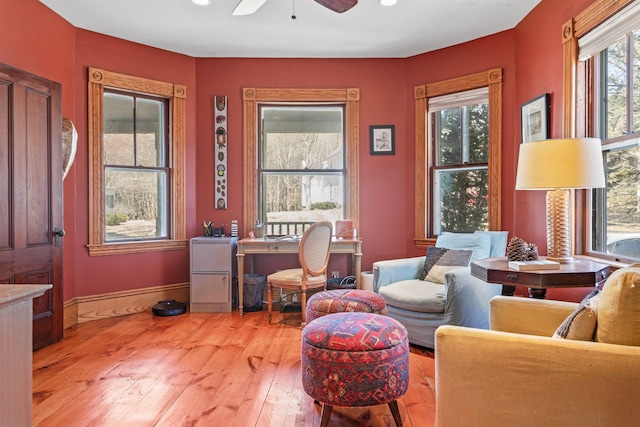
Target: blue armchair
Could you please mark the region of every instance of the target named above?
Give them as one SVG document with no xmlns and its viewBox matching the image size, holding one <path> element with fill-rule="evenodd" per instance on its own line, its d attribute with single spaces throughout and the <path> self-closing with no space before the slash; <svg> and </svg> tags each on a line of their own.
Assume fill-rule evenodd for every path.
<svg viewBox="0 0 640 427">
<path fill-rule="evenodd" d="M 387 304 L 387 314 L 404 325 L 408 332 L 408 338 L 410 343 L 434 349 L 436 329 L 442 325 L 457 325 L 485 329 L 489 329 L 489 310 L 491 298 L 502 293 L 502 285 L 490 284 L 472 276 L 469 267 L 458 267 L 445 273 L 443 283 L 437 283 L 427 280 L 420 280 L 426 256 L 410 258 L 380 261 L 373 263 L 373 290 L 383 296 Z M 489 257 L 504 256 L 507 242 L 507 232 L 477 232 L 464 234 L 444 233 L 439 236 L 435 246 L 450 249 L 473 249 L 472 261 Z"/>
</svg>

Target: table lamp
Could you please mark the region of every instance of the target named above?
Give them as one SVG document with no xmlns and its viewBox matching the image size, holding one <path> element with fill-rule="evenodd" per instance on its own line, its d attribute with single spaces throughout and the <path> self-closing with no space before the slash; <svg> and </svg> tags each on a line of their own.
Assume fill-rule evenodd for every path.
<svg viewBox="0 0 640 427">
<path fill-rule="evenodd" d="M 596 138 L 574 138 L 572 139 L 553 139 L 521 144 L 518 162 L 516 182 L 516 190 L 547 190 L 546 201 L 547 259 L 561 263 L 572 263 L 571 238 L 571 199 L 569 189 L 601 188 L 605 187 L 603 160 L 600 140 Z"/>
</svg>

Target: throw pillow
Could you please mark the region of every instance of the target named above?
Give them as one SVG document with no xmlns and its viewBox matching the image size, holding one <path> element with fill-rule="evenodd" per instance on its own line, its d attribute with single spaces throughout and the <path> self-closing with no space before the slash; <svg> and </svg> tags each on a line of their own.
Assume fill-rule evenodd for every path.
<svg viewBox="0 0 640 427">
<path fill-rule="evenodd" d="M 490 237 L 490 257 L 501 257 L 505 256 L 506 252 L 508 235 L 508 231 L 476 231 L 473 233 L 480 234 L 488 234 Z"/>
<path fill-rule="evenodd" d="M 438 237 L 436 241 L 436 247 L 451 249 L 472 250 L 473 254 L 471 260 L 473 261 L 490 257 L 491 243 L 491 239 L 489 235 L 484 233 L 457 233 L 443 232 Z"/>
<path fill-rule="evenodd" d="M 560 339 L 566 339 L 586 341 L 593 341 L 596 328 L 597 314 L 597 310 L 600 294 L 600 290 L 596 289 L 583 299 L 574 312 L 568 316 L 566 320 L 562 323 L 554 333 L 553 338 Z"/>
<path fill-rule="evenodd" d="M 614 271 L 605 282 L 601 295 L 597 320 L 596 341 L 614 344 L 640 346 L 640 264 L 635 264 L 628 267 Z"/>
<path fill-rule="evenodd" d="M 429 247 L 427 253 L 423 270 L 420 279 L 442 284 L 444 283 L 444 277 L 445 273 L 455 268 L 464 267 L 469 266 L 473 251 L 469 250 L 456 250 L 437 247 Z"/>
</svg>

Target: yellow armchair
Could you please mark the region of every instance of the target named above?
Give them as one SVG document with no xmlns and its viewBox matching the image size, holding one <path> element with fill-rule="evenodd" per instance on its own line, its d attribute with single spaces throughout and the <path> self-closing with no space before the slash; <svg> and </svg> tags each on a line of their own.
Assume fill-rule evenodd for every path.
<svg viewBox="0 0 640 427">
<path fill-rule="evenodd" d="M 640 347 L 587 341 L 579 341 L 551 338 L 558 326 L 574 311 L 578 304 L 565 302 L 496 296 L 491 301 L 491 331 L 454 326 L 441 326 L 436 332 L 435 340 L 436 388 L 436 426 L 481 426 L 615 426 L 634 425 L 640 421 Z"/>
</svg>

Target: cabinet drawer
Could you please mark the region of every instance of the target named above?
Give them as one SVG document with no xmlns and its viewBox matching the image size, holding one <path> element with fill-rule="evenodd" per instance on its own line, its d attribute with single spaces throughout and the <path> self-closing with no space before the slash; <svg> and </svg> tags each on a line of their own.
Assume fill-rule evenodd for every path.
<svg viewBox="0 0 640 427">
<path fill-rule="evenodd" d="M 193 274 L 191 277 L 191 302 L 208 303 L 223 303 L 230 302 L 230 281 L 228 275 L 218 274 Z"/>
<path fill-rule="evenodd" d="M 193 243 L 192 246 L 191 260 L 192 264 L 192 271 L 196 272 L 219 271 L 228 272 L 229 270 L 231 259 L 231 247 L 227 244 L 219 244 Z"/>
</svg>

